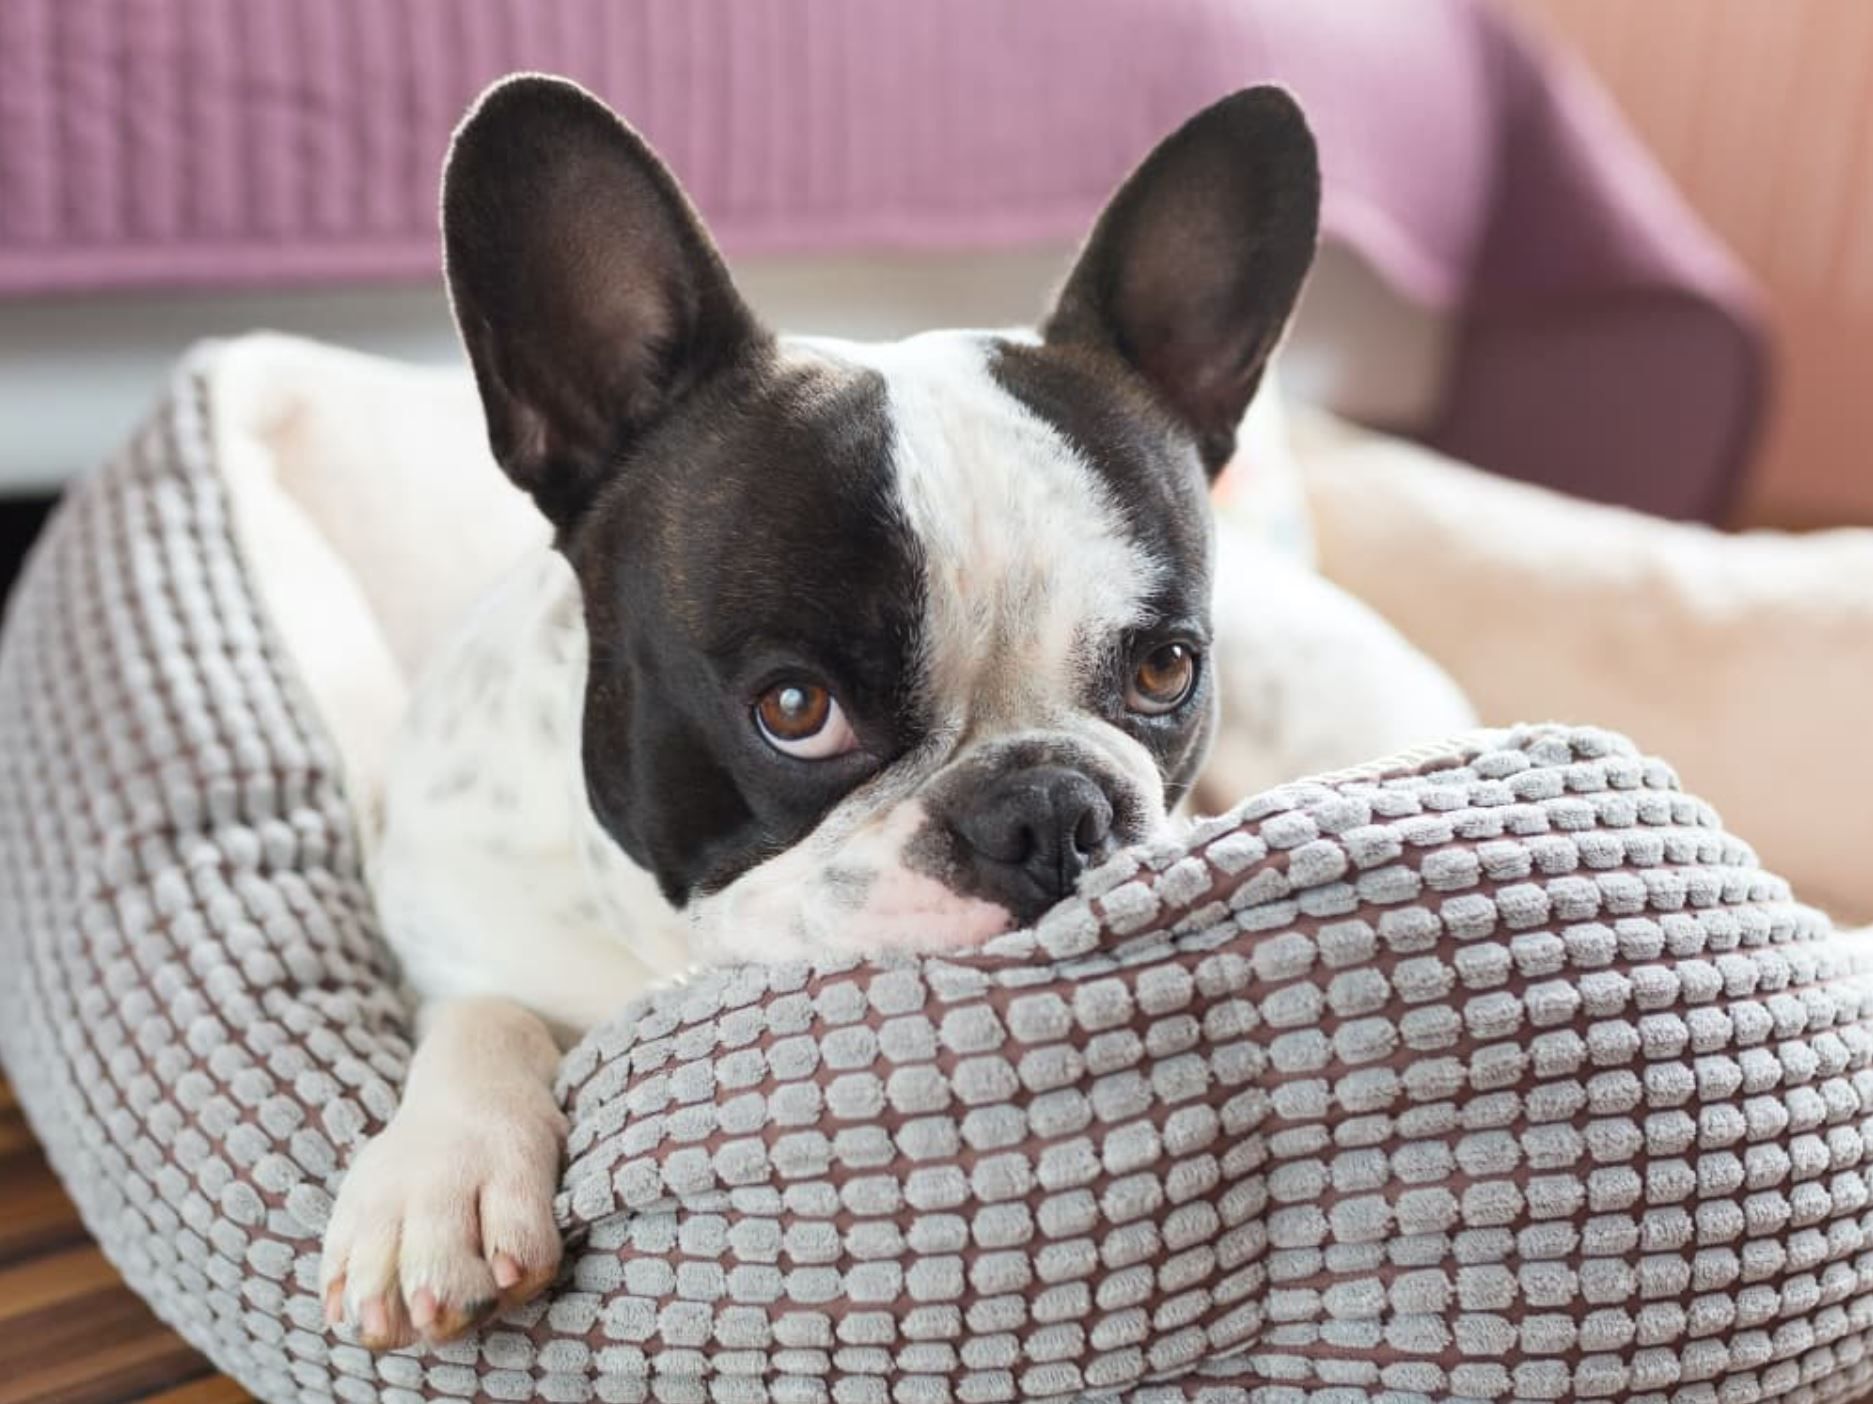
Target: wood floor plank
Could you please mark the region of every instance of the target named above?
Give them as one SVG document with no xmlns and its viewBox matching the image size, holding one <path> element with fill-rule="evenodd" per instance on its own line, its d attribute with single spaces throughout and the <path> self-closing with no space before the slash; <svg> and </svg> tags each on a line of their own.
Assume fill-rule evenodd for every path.
<svg viewBox="0 0 1873 1404">
<path fill-rule="evenodd" d="M 35 1150 L 36 1143 L 24 1118 L 17 1110 L 9 1112 L 0 1109 L 0 1158 L 26 1154 Z"/>
<path fill-rule="evenodd" d="M 8 1362 L 0 1355 L 0 1404 L 128 1404 L 202 1377 L 212 1368 L 174 1334 L 155 1324 L 151 1318 L 151 1329 L 131 1334 L 117 1332 L 99 1337 L 91 1349 L 45 1358 Z"/>
<path fill-rule="evenodd" d="M 30 1259 L 0 1272 L 0 1403 L 73 1404 L 79 1400 L 124 1401 L 207 1374 L 210 1365 L 167 1330 L 124 1284 L 95 1246 L 87 1245 Z"/>
<path fill-rule="evenodd" d="M 28 1257 L 85 1242 L 85 1231 L 75 1208 L 37 1148 L 0 1158 L 0 1268 L 20 1261 Z"/>
<path fill-rule="evenodd" d="M 0 1078 L 0 1404 L 242 1404 L 249 1396 L 159 1322 L 87 1237 L 75 1209 L 32 1140 L 9 1087 Z"/>
<path fill-rule="evenodd" d="M 0 1077 L 0 1268 L 33 1254 L 85 1241 L 79 1216 L 44 1158 L 6 1081 Z"/>
<path fill-rule="evenodd" d="M 141 1404 L 250 1404 L 252 1397 L 237 1383 L 223 1375 L 213 1375 L 145 1398 Z"/>
<path fill-rule="evenodd" d="M 121 1279 L 97 1247 L 87 1244 L 39 1256 L 0 1270 L 0 1325 L 53 1307 L 70 1304 L 92 1294 L 121 1287 Z"/>
</svg>

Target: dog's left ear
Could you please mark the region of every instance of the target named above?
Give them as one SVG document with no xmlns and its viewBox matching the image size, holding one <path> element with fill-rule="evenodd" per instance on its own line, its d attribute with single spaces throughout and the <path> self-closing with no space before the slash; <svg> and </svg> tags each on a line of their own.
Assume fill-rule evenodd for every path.
<svg viewBox="0 0 1873 1404">
<path fill-rule="evenodd" d="M 1238 92 L 1202 111 L 1160 144 L 1118 189 L 1097 222 L 1042 331 L 1047 342 L 1114 352 L 1153 388 L 1160 401 L 1194 434 L 1205 466 L 1214 476 L 1234 452 L 1235 433 L 1296 300 L 1316 246 L 1320 190 L 1316 147 L 1301 110 L 1285 90 L 1264 86 Z"/>
<path fill-rule="evenodd" d="M 443 217 L 446 272 L 456 319 L 480 389 L 494 456 L 562 532 L 579 516 L 601 486 L 623 468 L 637 442 L 697 386 L 767 344 L 769 339 L 739 296 L 715 247 L 673 176 L 644 141 L 597 98 L 564 79 L 525 73 L 492 86 L 458 128 L 443 176 Z"/>
</svg>

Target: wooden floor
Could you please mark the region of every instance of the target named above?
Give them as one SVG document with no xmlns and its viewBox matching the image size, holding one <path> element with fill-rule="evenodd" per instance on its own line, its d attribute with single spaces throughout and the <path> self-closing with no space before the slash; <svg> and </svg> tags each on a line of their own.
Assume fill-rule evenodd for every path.
<svg viewBox="0 0 1873 1404">
<path fill-rule="evenodd" d="M 118 1404 L 122 1401 L 151 1401 L 155 1404 L 237 1404 L 249 1397 L 163 1326 L 126 1287 L 92 1243 L 27 1128 L 8 1086 L 0 1079 L 0 1404 Z"/>
</svg>

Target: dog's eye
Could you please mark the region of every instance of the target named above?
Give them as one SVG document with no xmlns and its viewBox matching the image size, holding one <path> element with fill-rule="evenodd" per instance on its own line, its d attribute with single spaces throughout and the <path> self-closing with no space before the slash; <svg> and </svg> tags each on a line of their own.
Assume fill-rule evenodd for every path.
<svg viewBox="0 0 1873 1404">
<path fill-rule="evenodd" d="M 769 688 L 755 701 L 754 722 L 765 740 L 783 753 L 802 759 L 826 759 L 849 753 L 857 747 L 857 738 L 836 699 L 824 685 L 803 681 L 786 681 Z"/>
<path fill-rule="evenodd" d="M 1145 715 L 1161 715 L 1174 710 L 1190 696 L 1197 680 L 1197 653 L 1188 643 L 1171 642 L 1152 646 L 1136 660 L 1126 695 L 1127 707 L 1134 712 Z"/>
</svg>

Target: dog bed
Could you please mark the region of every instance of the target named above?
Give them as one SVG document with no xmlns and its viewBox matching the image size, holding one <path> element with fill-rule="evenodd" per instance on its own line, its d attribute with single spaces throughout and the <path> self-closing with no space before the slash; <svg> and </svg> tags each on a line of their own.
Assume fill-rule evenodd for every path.
<svg viewBox="0 0 1873 1404">
<path fill-rule="evenodd" d="M 360 877 L 354 813 L 311 681 L 297 676 L 240 545 L 199 359 L 127 452 L 64 504 L 12 601 L 0 666 L 0 1053 L 34 1127 L 106 1253 L 168 1322 L 265 1400 L 1204 1400 L 1281 1404 L 1464 1399 L 1831 1400 L 1872 1384 L 1873 971 L 1657 763 L 1611 733 L 1552 726 L 1506 730 L 1258 795 L 1171 846 L 1120 856 L 1038 926 L 964 957 L 711 971 L 638 1003 L 567 1056 L 560 1086 L 576 1127 L 558 1211 L 570 1241 L 566 1272 L 550 1294 L 456 1346 L 377 1357 L 326 1332 L 316 1291 L 319 1237 L 343 1163 L 392 1109 L 411 1033 Z"/>
</svg>

